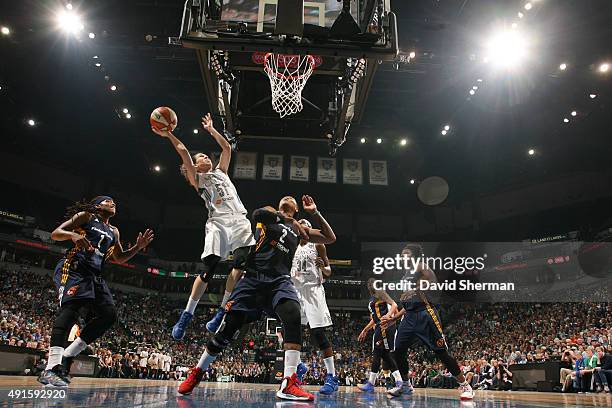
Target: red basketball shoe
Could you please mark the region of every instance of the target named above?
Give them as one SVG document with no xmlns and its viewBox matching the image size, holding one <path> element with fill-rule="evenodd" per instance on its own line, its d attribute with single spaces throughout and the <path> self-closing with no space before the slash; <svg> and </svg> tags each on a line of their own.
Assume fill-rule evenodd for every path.
<svg viewBox="0 0 612 408">
<path fill-rule="evenodd" d="M 276 396 L 281 399 L 299 401 L 314 401 L 314 395 L 307 392 L 302 389 L 299 385 L 295 372 L 291 377 L 285 377 L 282 382 L 279 390 L 277 391 Z"/>
<path fill-rule="evenodd" d="M 204 374 L 203 370 L 197 367 L 195 367 L 190 370 L 188 377 L 179 385 L 178 392 L 181 394 L 186 395 L 191 394 L 194 388 L 198 386 L 202 379 Z"/>
</svg>

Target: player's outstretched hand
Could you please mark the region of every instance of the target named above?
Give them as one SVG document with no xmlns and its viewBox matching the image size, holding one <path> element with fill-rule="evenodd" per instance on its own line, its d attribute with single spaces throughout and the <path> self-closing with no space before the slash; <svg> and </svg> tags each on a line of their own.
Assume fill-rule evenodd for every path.
<svg viewBox="0 0 612 408">
<path fill-rule="evenodd" d="M 313 198 L 311 196 L 307 195 L 303 195 L 302 198 L 302 205 L 304 210 L 309 213 L 313 213 L 316 212 L 317 208 Z"/>
<path fill-rule="evenodd" d="M 164 131 L 157 129 L 153 127 L 151 127 L 151 130 L 158 135 L 162 137 L 168 138 L 171 134 L 171 132 L 169 131 Z"/>
<path fill-rule="evenodd" d="M 367 335 L 367 332 L 363 331 L 361 331 L 358 337 L 358 341 L 361 342 L 363 342 L 365 339 Z"/>
<path fill-rule="evenodd" d="M 143 232 L 145 233 L 141 232 L 139 233 L 136 241 L 136 245 L 138 249 L 142 249 L 146 247 L 152 242 L 154 238 L 154 234 L 152 230 L 151 229 L 147 229 Z"/>
<path fill-rule="evenodd" d="M 206 116 L 202 117 L 202 122 L 201 122 L 204 129 L 210 133 L 214 130 L 214 127 L 213 120 L 210 113 L 207 113 Z"/>
</svg>

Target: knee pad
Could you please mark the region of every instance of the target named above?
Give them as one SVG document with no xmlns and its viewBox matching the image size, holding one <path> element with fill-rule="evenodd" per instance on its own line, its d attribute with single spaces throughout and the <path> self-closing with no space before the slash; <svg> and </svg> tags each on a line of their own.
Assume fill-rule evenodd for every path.
<svg viewBox="0 0 612 408">
<path fill-rule="evenodd" d="M 242 247 L 237 249 L 233 253 L 233 258 L 232 267 L 241 270 L 245 270 L 247 260 L 251 252 L 251 247 Z"/>
<path fill-rule="evenodd" d="M 100 312 L 100 316 L 104 321 L 106 323 L 110 326 L 112 326 L 118 320 L 118 316 L 117 311 L 114 305 L 112 306 L 104 307 Z"/>
<path fill-rule="evenodd" d="M 74 301 L 66 304 L 61 307 L 55 319 L 52 330 L 50 342 L 50 346 L 55 346 L 64 347 L 70 331 L 74 324 L 78 321 L 80 305 L 77 305 Z"/>
<path fill-rule="evenodd" d="M 371 367 L 371 371 L 377 374 L 380 370 L 381 366 L 382 350 L 378 349 L 379 348 L 374 348 L 372 356 Z"/>
<path fill-rule="evenodd" d="M 330 348 L 331 344 L 328 339 L 325 333 L 325 328 L 315 328 L 310 330 L 311 334 L 311 340 L 313 344 L 319 348 L 319 350 L 324 350 Z"/>
<path fill-rule="evenodd" d="M 202 259 L 203 263 L 203 269 L 200 275 L 200 277 L 203 281 L 208 283 L 214 274 L 217 265 L 221 258 L 216 255 L 209 255 Z"/>
<path fill-rule="evenodd" d="M 244 321 L 245 317 L 241 312 L 227 312 L 219 329 L 216 333 L 207 343 L 207 348 L 211 354 L 216 355 L 222 352 L 224 348 L 237 338 L 240 333 L 240 329 Z"/>
<path fill-rule="evenodd" d="M 301 318 L 300 307 L 299 303 L 293 300 L 287 300 L 277 306 L 275 312 L 281 321 L 283 326 L 284 338 L 285 343 L 302 344 Z"/>
</svg>

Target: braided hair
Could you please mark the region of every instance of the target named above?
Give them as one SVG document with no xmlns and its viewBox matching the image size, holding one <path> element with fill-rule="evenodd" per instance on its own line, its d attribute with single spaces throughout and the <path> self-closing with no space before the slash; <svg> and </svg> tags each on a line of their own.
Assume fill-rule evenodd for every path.
<svg viewBox="0 0 612 408">
<path fill-rule="evenodd" d="M 76 202 L 72 205 L 66 208 L 65 217 L 66 220 L 70 219 L 76 214 L 80 212 L 87 212 L 93 214 L 98 214 L 100 211 L 97 206 L 103 201 L 113 198 L 106 196 L 97 196 L 87 202 L 86 198 Z"/>
</svg>

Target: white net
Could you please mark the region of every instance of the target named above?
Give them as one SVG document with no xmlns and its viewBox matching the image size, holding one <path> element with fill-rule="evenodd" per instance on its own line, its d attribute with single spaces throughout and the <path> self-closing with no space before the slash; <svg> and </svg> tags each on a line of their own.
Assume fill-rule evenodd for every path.
<svg viewBox="0 0 612 408">
<path fill-rule="evenodd" d="M 302 92 L 306 83 L 311 75 L 316 65 L 314 57 L 310 55 L 291 55 L 268 53 L 265 55 L 264 70 L 268 77 L 270 82 L 272 95 L 272 105 L 274 110 L 282 117 L 298 113 L 303 109 L 302 98 Z"/>
</svg>

